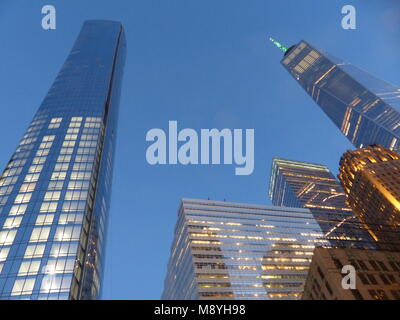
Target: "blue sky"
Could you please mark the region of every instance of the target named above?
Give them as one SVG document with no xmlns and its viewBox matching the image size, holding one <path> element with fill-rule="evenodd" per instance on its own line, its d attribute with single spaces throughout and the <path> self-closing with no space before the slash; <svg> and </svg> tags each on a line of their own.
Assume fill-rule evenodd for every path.
<svg viewBox="0 0 400 320">
<path fill-rule="evenodd" d="M 4 168 L 70 50 L 84 20 L 89 19 L 106 19 L 122 21 L 126 30 L 128 49 L 120 111 L 117 152 L 114 173 L 113 191 L 107 247 L 107 257 L 103 295 L 104 299 L 158 299 L 161 295 L 180 197 L 190 197 L 269 204 L 267 189 L 272 157 L 279 157 L 327 164 L 336 174 L 340 155 L 352 146 L 280 64 L 281 52 L 265 40 L 270 35 L 288 46 L 303 39 L 392 83 L 399 84 L 400 4 L 395 0 L 354 0 L 338 1 L 304 0 L 259 0 L 169 0 L 84 0 L 0 0 L 0 36 L 2 40 L 0 83 L 1 92 L 0 167 Z M 233 166 L 190 166 L 176 165 L 154 166 L 147 164 L 145 154 L 149 143 L 145 141 L 146 132 L 153 128 L 168 129 L 168 120 L 177 120 L 179 129 L 224 128 L 255 128 L 255 170 L 251 176 L 235 176 Z M 57 30 L 45 32 L 41 27 L 41 7 L 51 3 L 57 8 Z M 341 7 L 348 3 L 357 8 L 357 30 L 341 29 Z"/>
</svg>

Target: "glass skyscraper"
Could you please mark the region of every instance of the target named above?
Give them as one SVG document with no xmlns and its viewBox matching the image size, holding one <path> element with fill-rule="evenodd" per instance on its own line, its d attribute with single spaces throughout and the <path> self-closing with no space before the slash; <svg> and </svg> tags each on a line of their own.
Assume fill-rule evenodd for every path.
<svg viewBox="0 0 400 320">
<path fill-rule="evenodd" d="M 192 199 L 182 199 L 179 211 L 162 298 L 171 300 L 182 299 L 198 299 L 202 300 L 219 299 L 233 300 L 238 299 L 300 299 L 315 246 L 330 244 L 322 236 L 321 229 L 309 210 L 304 208 L 292 208 L 219 201 Z"/>
<path fill-rule="evenodd" d="M 120 23 L 108 21 L 86 21 L 83 26 L 76 43 L 0 178 L 0 299 L 95 299 L 99 296 L 104 258 L 104 246 L 110 196 L 119 100 L 126 49 L 123 27 Z"/>
<path fill-rule="evenodd" d="M 298 44 L 293 46 L 288 49 L 275 42 L 285 52 L 281 63 L 322 109 L 355 147 L 361 147 L 373 144 L 379 144 L 393 150 L 400 150 L 400 88 L 383 81 L 352 65 L 317 49 L 305 41 L 302 41 Z"/>
<path fill-rule="evenodd" d="M 324 234 L 333 246 L 340 246 L 370 248 L 374 248 L 373 240 L 361 222 L 346 204 L 346 196 L 339 182 L 326 166 L 318 164 L 275 158 L 273 161 L 270 179 L 269 194 L 273 204 L 277 206 L 302 207 L 310 209 L 314 217 L 319 224 Z"/>
</svg>

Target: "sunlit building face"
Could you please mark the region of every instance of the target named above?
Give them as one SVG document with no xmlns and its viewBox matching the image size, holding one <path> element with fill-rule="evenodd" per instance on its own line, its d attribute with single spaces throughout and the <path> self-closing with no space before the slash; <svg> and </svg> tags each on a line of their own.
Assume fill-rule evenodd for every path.
<svg viewBox="0 0 400 320">
<path fill-rule="evenodd" d="M 323 165 L 311 163 L 276 158 L 273 159 L 269 190 L 269 195 L 273 204 L 278 206 L 299 207 L 309 208 L 314 217 L 319 224 L 324 234 L 330 241 L 332 245 L 339 246 L 369 248 L 374 248 L 374 242 L 362 223 L 346 204 L 346 196 L 339 182 L 327 167 Z"/>
<path fill-rule="evenodd" d="M 100 292 L 103 252 L 108 212 L 119 98 L 125 54 L 125 42 L 123 29 L 120 23 L 105 21 L 86 21 L 76 42 L 65 63 L 9 162 L 0 179 L 0 299 L 96 299 Z"/>
<path fill-rule="evenodd" d="M 383 81 L 352 65 L 314 47 L 305 41 L 300 42 L 286 51 L 281 63 L 351 142 L 356 147 L 361 147 L 373 144 L 379 144 L 393 150 L 400 150 L 400 88 Z"/>
<path fill-rule="evenodd" d="M 399 250 L 400 246 L 400 233 L 399 229 L 400 223 L 400 154 L 394 152 L 390 150 L 377 145 L 345 152 L 340 161 L 340 172 L 339 177 L 347 195 L 347 200 L 350 206 L 367 228 L 370 233 L 377 243 L 378 248 L 389 250 Z"/>
<path fill-rule="evenodd" d="M 323 237 L 319 226 L 308 209 L 279 207 L 262 205 L 194 199 L 182 199 L 175 231 L 162 299 L 199 299 L 203 300 L 216 299 L 284 299 L 300 299 L 315 245 L 325 245 L 329 244 Z"/>
</svg>

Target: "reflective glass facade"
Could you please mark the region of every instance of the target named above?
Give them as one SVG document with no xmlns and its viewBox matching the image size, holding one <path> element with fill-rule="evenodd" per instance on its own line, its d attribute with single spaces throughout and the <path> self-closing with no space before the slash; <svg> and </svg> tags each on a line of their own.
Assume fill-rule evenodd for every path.
<svg viewBox="0 0 400 320">
<path fill-rule="evenodd" d="M 123 29 L 120 23 L 107 21 L 86 21 L 71 52 L 0 178 L 0 299 L 95 299 L 99 296 L 110 193 L 120 90 L 125 56 L 125 41 Z"/>
<path fill-rule="evenodd" d="M 339 182 L 326 166 L 312 163 L 281 159 L 273 159 L 269 190 L 269 195 L 273 204 L 277 206 L 300 207 L 309 208 L 324 234 L 330 241 L 332 245 L 338 246 L 374 248 L 373 240 L 361 222 L 346 204 L 346 196 Z"/>
<path fill-rule="evenodd" d="M 300 208 L 290 208 L 229 202 L 192 199 L 182 199 L 179 211 L 162 298 L 171 300 L 184 299 L 300 299 L 315 245 L 325 245 L 329 243 L 322 238 L 321 229 L 308 209 Z"/>
<path fill-rule="evenodd" d="M 319 50 L 302 40 L 298 45 L 292 46 L 286 53 L 281 63 L 316 102 L 354 146 L 361 147 L 376 144 L 395 150 L 400 150 L 400 88 L 383 81 L 352 65 Z"/>
</svg>

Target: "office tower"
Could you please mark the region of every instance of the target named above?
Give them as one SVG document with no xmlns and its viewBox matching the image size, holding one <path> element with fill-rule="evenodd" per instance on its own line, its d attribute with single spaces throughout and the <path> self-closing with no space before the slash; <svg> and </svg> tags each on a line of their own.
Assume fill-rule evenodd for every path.
<svg viewBox="0 0 400 320">
<path fill-rule="evenodd" d="M 328 248 L 316 247 L 302 297 L 303 300 L 400 300 L 400 289 L 398 284 L 400 280 L 400 253 L 387 251 L 375 250 L 368 250 L 349 248 Z M 342 281 L 346 284 L 350 283 L 349 278 L 344 278 L 350 275 L 348 271 L 341 273 L 343 266 L 350 266 L 354 267 L 356 289 L 349 288 L 345 290 L 342 285 Z"/>
<path fill-rule="evenodd" d="M 0 179 L 0 299 L 96 299 L 99 294 L 104 258 L 105 235 L 107 224 L 119 100 L 125 56 L 125 41 L 123 28 L 120 23 L 107 21 L 86 21 L 83 26 L 75 45 L 10 160 Z"/>
<path fill-rule="evenodd" d="M 328 244 L 322 237 L 321 231 L 308 209 L 300 208 L 287 208 L 241 203 L 192 199 L 182 199 L 175 231 L 162 298 L 171 300 L 180 299 L 267 299 L 300 299 L 314 246 Z"/>
<path fill-rule="evenodd" d="M 273 40 L 280 49 L 285 52 L 281 63 L 302 87 L 322 109 L 355 147 L 367 146 L 371 144 L 379 144 L 393 150 L 400 150 L 400 88 L 383 81 L 352 65 L 323 52 L 304 41 L 288 49 Z"/>
<path fill-rule="evenodd" d="M 319 224 L 324 234 L 330 241 L 332 245 L 339 246 L 351 246 L 373 248 L 373 240 L 358 219 L 345 202 L 346 196 L 338 181 L 326 166 L 318 164 L 274 158 L 272 162 L 272 167 L 270 179 L 269 196 L 275 206 L 300 207 L 309 208 L 314 217 Z"/>
<path fill-rule="evenodd" d="M 344 153 L 340 161 L 340 171 L 339 178 L 347 195 L 347 200 L 349 205 L 365 225 L 372 236 L 377 242 L 378 247 L 384 249 L 399 250 L 400 244 L 400 155 L 390 150 L 377 145 L 355 150 L 350 150 Z"/>
</svg>

